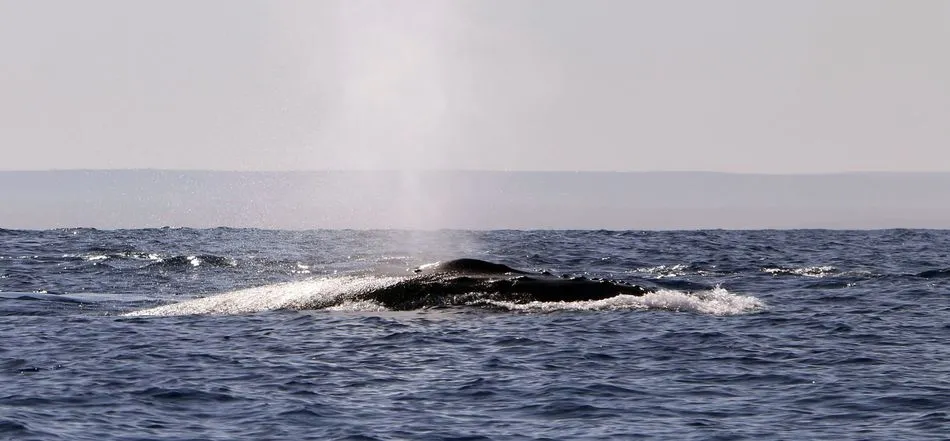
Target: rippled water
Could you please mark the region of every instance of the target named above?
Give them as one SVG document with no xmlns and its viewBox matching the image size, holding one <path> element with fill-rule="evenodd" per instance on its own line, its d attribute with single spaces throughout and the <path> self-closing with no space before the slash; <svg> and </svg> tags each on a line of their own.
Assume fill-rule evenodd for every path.
<svg viewBox="0 0 950 441">
<path fill-rule="evenodd" d="M 867 231 L 715 231 L 679 232 L 538 231 L 442 232 L 201 230 L 177 229 L 110 231 L 81 230 L 0 231 L 0 438 L 29 440 L 172 439 L 892 439 L 947 439 L 950 407 L 950 232 L 907 230 Z M 463 255 L 529 270 L 610 278 L 662 287 L 653 295 L 561 304 L 514 304 L 397 312 L 358 302 L 320 311 L 299 307 L 305 300 L 404 275 L 408 267 Z M 227 302 L 237 308 L 210 311 L 199 306 Z"/>
</svg>

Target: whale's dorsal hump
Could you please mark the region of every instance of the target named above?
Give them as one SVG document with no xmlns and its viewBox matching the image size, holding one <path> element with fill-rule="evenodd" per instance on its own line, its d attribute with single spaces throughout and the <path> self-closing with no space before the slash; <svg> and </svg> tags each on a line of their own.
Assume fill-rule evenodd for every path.
<svg viewBox="0 0 950 441">
<path fill-rule="evenodd" d="M 467 274 L 508 274 L 512 273 L 519 274 L 523 274 L 526 272 L 515 269 L 503 264 L 494 263 L 472 258 L 463 258 L 450 260 L 431 265 L 426 265 L 419 268 L 418 272 L 422 270 L 436 272 Z"/>
</svg>

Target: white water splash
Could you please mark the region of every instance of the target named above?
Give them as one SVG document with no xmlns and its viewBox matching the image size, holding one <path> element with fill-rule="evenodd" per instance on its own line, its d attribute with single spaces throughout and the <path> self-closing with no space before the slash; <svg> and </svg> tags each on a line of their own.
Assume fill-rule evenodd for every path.
<svg viewBox="0 0 950 441">
<path fill-rule="evenodd" d="M 372 301 L 364 300 L 362 301 L 345 301 L 340 304 L 326 308 L 327 311 L 342 312 L 380 312 L 389 311 L 389 309 L 382 305 Z"/>
<path fill-rule="evenodd" d="M 570 302 L 532 302 L 521 304 L 511 302 L 489 301 L 485 303 L 516 311 L 535 312 L 575 311 L 624 310 L 661 310 L 725 316 L 745 314 L 757 312 L 765 308 L 765 303 L 754 297 L 734 294 L 718 287 L 712 290 L 693 293 L 670 290 L 661 290 L 641 296 L 621 295 L 601 300 Z"/>
<path fill-rule="evenodd" d="M 838 273 L 838 269 L 833 266 L 810 266 L 812 267 L 792 268 L 763 268 L 762 271 L 773 275 L 797 275 L 809 277 L 821 278 L 830 275 L 834 275 Z"/>
<path fill-rule="evenodd" d="M 673 277 L 678 277 L 687 274 L 689 269 L 689 265 L 681 264 L 677 264 L 673 265 L 662 265 L 651 267 L 646 267 L 638 268 L 634 271 L 638 273 L 643 273 L 655 276 L 656 278 Z"/>
<path fill-rule="evenodd" d="M 401 277 L 384 277 L 344 276 L 278 284 L 245 289 L 127 313 L 126 316 L 167 316 L 208 314 L 217 315 L 233 315 L 283 309 L 297 310 L 310 309 L 319 309 L 338 304 L 341 297 L 354 295 L 387 287 L 405 279 Z"/>
</svg>

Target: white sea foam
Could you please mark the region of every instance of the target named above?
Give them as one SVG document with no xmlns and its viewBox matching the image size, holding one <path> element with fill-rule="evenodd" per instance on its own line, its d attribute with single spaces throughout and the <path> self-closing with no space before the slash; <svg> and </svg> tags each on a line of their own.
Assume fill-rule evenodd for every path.
<svg viewBox="0 0 950 441">
<path fill-rule="evenodd" d="M 400 277 L 343 276 L 277 284 L 245 289 L 127 313 L 126 316 L 164 316 L 210 314 L 219 315 L 231 315 L 283 309 L 301 310 L 306 309 L 319 309 L 338 304 L 341 297 L 387 287 L 404 279 Z M 357 306 L 359 301 L 352 304 Z"/>
<path fill-rule="evenodd" d="M 641 296 L 621 295 L 606 299 L 600 300 L 569 302 L 532 302 L 521 304 L 510 302 L 490 301 L 486 303 L 512 310 L 531 312 L 549 312 L 574 310 L 578 311 L 595 310 L 660 310 L 717 315 L 736 315 L 756 312 L 765 308 L 764 302 L 752 296 L 744 296 L 731 293 L 725 289 L 717 287 L 711 290 L 692 293 L 670 290 L 661 290 Z"/>
<path fill-rule="evenodd" d="M 329 311 L 342 312 L 375 312 L 390 311 L 384 306 L 376 302 L 365 300 L 360 301 L 345 301 L 341 304 L 325 308 Z"/>
<path fill-rule="evenodd" d="M 684 264 L 677 264 L 673 265 L 662 265 L 651 267 L 636 268 L 635 272 L 652 275 L 658 278 L 683 276 L 689 271 L 689 266 Z"/>
<path fill-rule="evenodd" d="M 763 268 L 762 271 L 773 275 L 796 275 L 810 277 L 821 278 L 830 275 L 834 275 L 838 273 L 838 269 L 833 266 L 810 266 L 812 267 L 792 268 Z"/>
<path fill-rule="evenodd" d="M 295 272 L 306 273 L 310 273 L 310 266 L 299 262 L 296 263 L 296 268 Z"/>
</svg>

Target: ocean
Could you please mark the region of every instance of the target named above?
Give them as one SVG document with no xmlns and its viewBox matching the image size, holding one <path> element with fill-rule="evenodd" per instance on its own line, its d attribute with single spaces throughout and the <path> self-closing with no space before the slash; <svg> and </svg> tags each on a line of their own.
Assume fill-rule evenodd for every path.
<svg viewBox="0 0 950 441">
<path fill-rule="evenodd" d="M 950 439 L 950 230 L 464 231 L 189 229 L 121 229 L 0 230 L 0 440 L 229 440 L 233 439 L 342 440 L 579 440 Z M 501 263 L 530 272 L 613 280 L 656 287 L 646 295 L 568 302 L 475 301 L 470 304 L 396 312 L 371 301 L 348 301 L 347 294 L 412 276 L 411 267 L 463 256 Z"/>
</svg>

